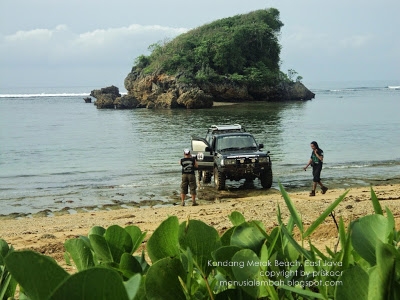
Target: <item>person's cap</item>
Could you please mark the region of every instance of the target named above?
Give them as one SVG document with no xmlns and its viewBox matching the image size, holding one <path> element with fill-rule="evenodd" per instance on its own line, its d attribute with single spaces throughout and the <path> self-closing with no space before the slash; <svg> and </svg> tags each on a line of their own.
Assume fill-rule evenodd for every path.
<svg viewBox="0 0 400 300">
<path fill-rule="evenodd" d="M 190 150 L 188 149 L 184 149 L 184 154 L 190 154 Z"/>
</svg>

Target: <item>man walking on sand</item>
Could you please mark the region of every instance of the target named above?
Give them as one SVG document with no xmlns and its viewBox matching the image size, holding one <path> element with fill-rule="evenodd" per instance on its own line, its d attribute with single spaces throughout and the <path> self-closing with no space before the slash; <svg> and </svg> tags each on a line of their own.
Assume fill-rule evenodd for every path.
<svg viewBox="0 0 400 300">
<path fill-rule="evenodd" d="M 180 159 L 180 164 L 182 167 L 182 171 L 181 194 L 181 205 L 184 206 L 185 204 L 185 198 L 189 188 L 190 188 L 190 192 L 192 200 L 192 205 L 197 207 L 196 196 L 196 192 L 197 186 L 195 174 L 195 170 L 198 166 L 196 158 L 192 156 L 189 149 L 184 149 L 184 158 Z"/>
<path fill-rule="evenodd" d="M 312 150 L 312 153 L 307 165 L 304 167 L 304 171 L 306 171 L 307 167 L 312 164 L 313 172 L 313 181 L 312 190 L 310 194 L 310 196 L 315 196 L 315 191 L 318 183 L 321 186 L 322 194 L 325 194 L 328 189 L 327 187 L 323 185 L 321 181 L 320 176 L 322 170 L 323 160 L 323 150 L 319 148 L 318 143 L 314 141 L 312 141 L 310 145 Z"/>
</svg>

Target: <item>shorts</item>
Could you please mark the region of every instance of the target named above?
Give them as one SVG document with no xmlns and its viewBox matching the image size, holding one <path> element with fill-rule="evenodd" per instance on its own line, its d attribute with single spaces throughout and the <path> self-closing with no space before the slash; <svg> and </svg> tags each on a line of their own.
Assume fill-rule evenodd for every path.
<svg viewBox="0 0 400 300">
<path fill-rule="evenodd" d="M 320 182 L 321 180 L 320 176 L 322 169 L 322 163 L 318 163 L 320 164 L 314 164 L 313 167 L 313 182 Z"/>
<path fill-rule="evenodd" d="M 188 192 L 188 187 L 190 187 L 190 194 L 192 195 L 196 195 L 196 192 L 197 186 L 195 174 L 182 174 L 181 193 L 186 195 Z"/>
</svg>

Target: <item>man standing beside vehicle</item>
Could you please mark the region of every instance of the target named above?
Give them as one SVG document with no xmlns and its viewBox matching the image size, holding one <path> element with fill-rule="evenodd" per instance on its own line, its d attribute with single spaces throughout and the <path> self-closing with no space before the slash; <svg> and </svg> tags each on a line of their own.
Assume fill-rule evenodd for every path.
<svg viewBox="0 0 400 300">
<path fill-rule="evenodd" d="M 312 150 L 312 153 L 307 165 L 303 168 L 305 172 L 307 168 L 310 164 L 311 165 L 313 169 L 313 181 L 312 190 L 310 194 L 310 196 L 315 196 L 315 191 L 318 183 L 321 186 L 322 194 L 325 194 L 328 189 L 327 187 L 322 184 L 320 176 L 322 170 L 323 160 L 324 155 L 323 154 L 323 150 L 319 148 L 318 143 L 314 141 L 312 141 L 310 145 Z"/>
<path fill-rule="evenodd" d="M 192 157 L 191 153 L 189 149 L 184 149 L 184 158 L 180 159 L 180 164 L 182 167 L 182 171 L 181 194 L 181 205 L 184 206 L 185 204 L 185 199 L 189 189 L 190 189 L 190 192 L 192 200 L 192 205 L 197 207 L 196 196 L 196 192 L 197 186 L 195 174 L 195 170 L 198 166 L 196 158 Z"/>
</svg>

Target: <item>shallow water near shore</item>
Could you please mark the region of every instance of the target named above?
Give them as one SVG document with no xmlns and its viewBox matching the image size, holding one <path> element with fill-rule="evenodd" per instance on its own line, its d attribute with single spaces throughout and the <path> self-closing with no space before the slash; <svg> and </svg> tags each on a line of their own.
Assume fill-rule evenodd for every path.
<svg viewBox="0 0 400 300">
<path fill-rule="evenodd" d="M 335 187 L 367 186 L 375 182 L 400 179 L 400 141 L 399 134 L 400 88 L 398 82 L 376 82 L 309 87 L 316 95 L 315 100 L 303 102 L 264 102 L 215 106 L 211 109 L 189 110 L 97 110 L 93 104 L 87 104 L 82 100 L 94 88 L 59 88 L 2 92 L 0 102 L 0 215 L 42 213 L 46 215 L 65 212 L 73 213 L 82 209 L 109 209 L 126 206 L 173 205 L 179 200 L 180 167 L 178 163 L 183 149 L 189 147 L 191 135 L 204 136 L 209 125 L 239 123 L 246 127 L 271 154 L 274 177 L 273 190 L 278 189 L 278 181 L 287 189 L 303 189 L 311 185 L 311 170 L 302 171 L 311 153 L 309 143 L 315 139 L 324 151 L 325 156 L 322 176 L 324 184 Z M 205 201 L 263 193 L 267 193 L 256 180 L 253 185 L 247 185 L 243 182 L 227 182 L 228 191 L 216 192 L 212 184 L 199 187 L 199 199 Z"/>
</svg>

